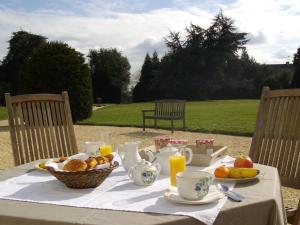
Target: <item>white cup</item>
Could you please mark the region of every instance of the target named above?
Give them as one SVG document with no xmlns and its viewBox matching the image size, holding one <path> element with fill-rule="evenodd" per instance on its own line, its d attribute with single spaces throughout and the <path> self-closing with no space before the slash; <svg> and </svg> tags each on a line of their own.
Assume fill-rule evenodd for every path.
<svg viewBox="0 0 300 225">
<path fill-rule="evenodd" d="M 100 147 L 103 143 L 99 141 L 100 142 L 85 142 L 81 144 L 81 148 L 82 148 L 84 153 L 88 154 L 90 156 L 95 156 L 100 155 Z"/>
<path fill-rule="evenodd" d="M 185 199 L 190 200 L 200 200 L 205 197 L 208 193 L 209 191 L 209 187 L 212 183 L 213 179 L 213 176 L 209 173 L 201 171 L 187 171 L 183 172 L 177 173 L 176 178 L 177 187 L 179 196 L 180 196 Z"/>
</svg>

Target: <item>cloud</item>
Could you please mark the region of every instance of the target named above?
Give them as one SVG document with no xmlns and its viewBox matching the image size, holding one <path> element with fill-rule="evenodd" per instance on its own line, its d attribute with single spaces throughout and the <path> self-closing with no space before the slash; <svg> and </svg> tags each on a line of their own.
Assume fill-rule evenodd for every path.
<svg viewBox="0 0 300 225">
<path fill-rule="evenodd" d="M 21 9 L 17 7 L 6 7 L 0 4 L 0 58 L 6 55 L 9 40 L 11 33 L 21 29 L 46 36 L 51 40 L 62 40 L 86 55 L 91 48 L 108 48 L 115 47 L 128 57 L 134 73 L 140 68 L 147 52 L 151 53 L 156 49 L 161 56 L 167 50 L 162 39 L 168 35 L 169 30 L 182 31 L 192 22 L 206 29 L 212 22 L 212 18 L 221 8 L 225 15 L 233 18 L 239 31 L 249 33 L 250 42 L 247 47 L 249 53 L 258 61 L 264 63 L 285 63 L 287 55 L 292 56 L 300 44 L 300 32 L 300 23 L 295 22 L 300 20 L 300 2 L 296 0 L 285 1 L 275 0 L 264 0 L 262 4 L 260 0 L 247 1 L 241 0 L 232 1 L 228 0 L 210 1 L 183 0 L 163 1 L 151 1 L 151 5 L 148 1 L 138 0 L 113 0 L 88 0 L 84 1 L 74 0 L 60 0 L 61 8 L 57 5 L 50 7 L 54 4 L 59 4 L 55 1 L 41 1 L 43 5 L 38 5 L 31 9 Z M 284 48 L 284 54 L 277 53 Z"/>
<path fill-rule="evenodd" d="M 260 31 L 256 34 L 250 33 L 247 35 L 247 39 L 249 39 L 249 44 L 252 45 L 262 44 L 266 43 L 267 39 L 265 34 L 261 31 Z"/>
</svg>

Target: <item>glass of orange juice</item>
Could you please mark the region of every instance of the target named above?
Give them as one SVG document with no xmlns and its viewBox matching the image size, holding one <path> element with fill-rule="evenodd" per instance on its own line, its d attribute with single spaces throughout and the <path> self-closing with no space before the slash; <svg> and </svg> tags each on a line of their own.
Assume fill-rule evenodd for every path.
<svg viewBox="0 0 300 225">
<path fill-rule="evenodd" d="M 186 170 L 186 160 L 185 156 L 179 155 L 173 155 L 175 156 L 171 156 L 169 160 L 170 160 L 170 176 L 171 186 L 176 186 L 176 174 L 180 172 L 182 172 Z"/>
<path fill-rule="evenodd" d="M 112 152 L 112 146 L 110 145 L 102 145 L 100 148 L 100 152 L 101 156 L 105 156 L 111 154 Z"/>
</svg>

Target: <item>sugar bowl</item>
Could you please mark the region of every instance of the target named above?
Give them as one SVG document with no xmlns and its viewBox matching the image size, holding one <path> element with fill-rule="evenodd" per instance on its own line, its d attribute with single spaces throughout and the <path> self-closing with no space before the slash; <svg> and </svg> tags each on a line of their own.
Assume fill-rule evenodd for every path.
<svg viewBox="0 0 300 225">
<path fill-rule="evenodd" d="M 142 186 L 148 186 L 153 184 L 157 178 L 160 171 L 160 166 L 158 163 L 154 163 L 153 166 L 150 162 L 143 160 L 139 162 L 134 166 L 130 168 L 129 167 L 128 174 L 129 178 L 133 180 L 135 184 Z"/>
</svg>

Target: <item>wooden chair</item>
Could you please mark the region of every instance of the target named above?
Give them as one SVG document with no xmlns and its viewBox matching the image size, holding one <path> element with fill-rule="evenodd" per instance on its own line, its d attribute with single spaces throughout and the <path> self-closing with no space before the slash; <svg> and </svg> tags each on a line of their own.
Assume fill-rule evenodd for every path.
<svg viewBox="0 0 300 225">
<path fill-rule="evenodd" d="M 146 119 L 154 119 L 155 127 L 156 129 L 157 127 L 157 120 L 170 120 L 171 122 L 171 126 L 172 134 L 174 131 L 174 120 L 183 120 L 183 129 L 185 129 L 185 105 L 186 101 L 184 100 L 157 100 L 156 102 L 155 100 L 155 105 L 154 109 L 150 110 L 142 110 L 143 118 L 143 131 L 145 131 L 145 125 Z M 152 111 L 152 115 L 146 114 Z"/>
<path fill-rule="evenodd" d="M 68 96 L 67 92 L 62 92 L 62 95 L 54 94 L 35 94 L 12 96 L 8 93 L 5 94 L 6 104 L 8 115 L 11 139 L 15 164 L 18 165 L 30 162 L 35 160 L 63 156 L 69 156 L 78 152 L 72 120 Z"/>
<path fill-rule="evenodd" d="M 263 87 L 259 109 L 257 116 L 257 120 L 255 132 L 252 141 L 250 151 L 250 156 L 254 162 L 271 166 L 277 167 L 281 180 L 282 185 L 285 186 L 300 189 L 300 89 L 276 90 L 272 91 L 267 87 Z M 288 221 L 294 225 L 300 225 L 300 203 L 298 204 L 298 213 L 295 209 L 291 210 L 287 210 Z"/>
</svg>

